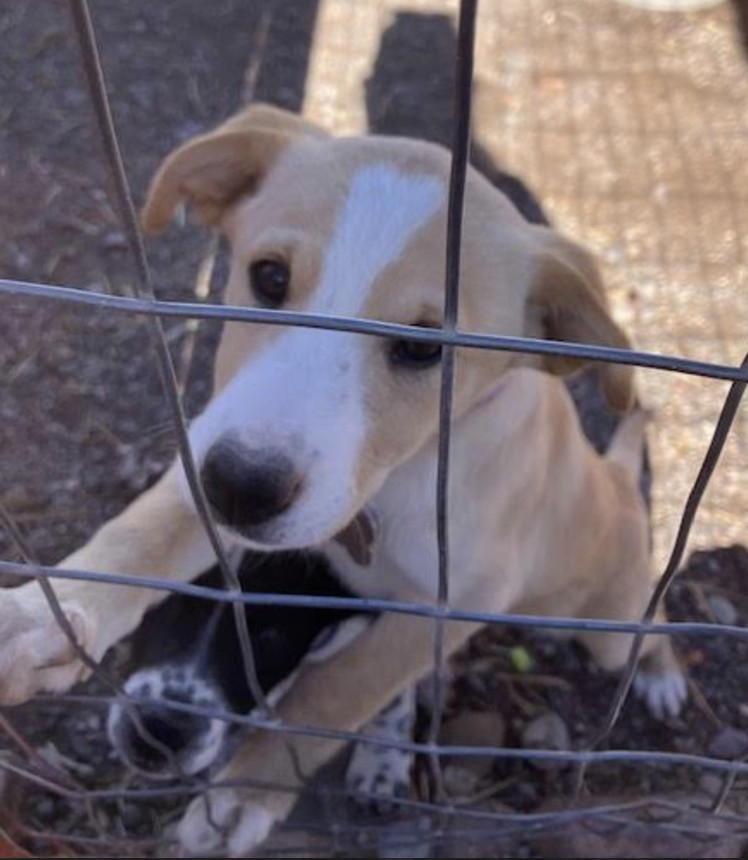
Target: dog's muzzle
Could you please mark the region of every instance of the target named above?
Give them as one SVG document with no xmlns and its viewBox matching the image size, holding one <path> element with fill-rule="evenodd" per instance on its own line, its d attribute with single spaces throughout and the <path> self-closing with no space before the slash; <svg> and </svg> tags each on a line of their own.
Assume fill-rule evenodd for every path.
<svg viewBox="0 0 748 860">
<path fill-rule="evenodd" d="M 181 713 L 175 713 L 162 706 L 155 705 L 147 708 L 138 708 L 138 718 L 134 719 L 124 710 L 115 728 L 116 747 L 122 758 L 139 771 L 153 775 L 179 776 L 179 770 L 192 770 L 185 761 L 186 753 L 194 747 L 199 747 L 202 738 L 208 736 L 211 720 L 202 717 Z"/>
<path fill-rule="evenodd" d="M 222 694 L 212 685 L 188 670 L 166 665 L 139 671 L 129 678 L 124 687 L 126 694 L 142 699 L 140 703 L 127 705 L 118 701 L 112 704 L 108 715 L 107 732 L 110 741 L 122 760 L 140 773 L 159 779 L 195 774 L 212 765 L 222 752 L 228 724 L 221 720 L 197 713 L 192 713 L 170 707 L 170 703 L 194 704 L 224 710 L 227 706 Z"/>
<path fill-rule="evenodd" d="M 207 499 L 221 524 L 226 525 L 241 531 L 267 523 L 287 511 L 301 494 L 303 481 L 289 457 L 273 449 L 251 449 L 235 439 L 223 439 L 214 444 L 207 452 L 201 468 L 201 477 Z"/>
</svg>

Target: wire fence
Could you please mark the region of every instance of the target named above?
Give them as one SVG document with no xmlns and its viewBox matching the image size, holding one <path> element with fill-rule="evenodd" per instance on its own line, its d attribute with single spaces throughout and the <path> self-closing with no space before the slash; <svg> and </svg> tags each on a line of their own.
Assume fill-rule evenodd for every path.
<svg viewBox="0 0 748 860">
<path fill-rule="evenodd" d="M 504 846 L 512 840 L 579 824 L 610 827 L 630 825 L 635 812 L 639 826 L 672 832 L 696 841 L 713 838 L 715 821 L 733 835 L 748 834 L 747 820 L 726 810 L 725 803 L 737 777 L 748 773 L 748 762 L 698 754 L 644 750 L 604 749 L 631 688 L 644 635 L 729 637 L 748 641 L 748 629 L 741 626 L 695 622 L 654 623 L 653 619 L 683 561 L 688 535 L 734 422 L 748 381 L 748 355 L 740 365 L 719 364 L 648 352 L 460 331 L 457 326 L 462 208 L 470 146 L 471 93 L 478 0 L 461 0 L 457 39 L 452 157 L 447 230 L 443 329 L 425 329 L 372 320 L 256 308 L 157 300 L 112 118 L 87 0 L 69 0 L 92 102 L 137 276 L 135 295 L 127 296 L 0 278 L 0 295 L 99 308 L 110 313 L 144 318 L 155 355 L 181 458 L 198 513 L 222 571 L 224 590 L 140 576 L 57 569 L 39 563 L 6 510 L 0 508 L 1 523 L 22 561 L 0 561 L 1 575 L 35 578 L 67 638 L 98 681 L 98 691 L 39 698 L 41 702 L 107 709 L 114 701 L 135 706 L 149 700 L 124 693 L 117 682 L 80 646 L 55 594 L 53 582 L 64 579 L 108 583 L 113 588 L 132 586 L 232 605 L 248 684 L 261 711 L 248 714 L 168 700 L 166 708 L 282 735 L 357 741 L 362 734 L 280 723 L 259 684 L 244 607 L 254 605 L 321 607 L 395 613 L 434 619 L 434 706 L 425 742 L 409 743 L 366 735 L 367 745 L 403 749 L 428 759 L 436 786 L 437 803 L 396 797 L 392 802 L 408 813 L 404 827 L 390 836 L 386 851 L 409 851 L 427 839 L 432 851 L 449 851 L 448 846 Z M 214 523 L 194 464 L 176 375 L 162 321 L 170 317 L 321 329 L 442 344 L 438 478 L 436 484 L 439 588 L 436 605 L 369 599 L 244 592 Z M 676 540 L 646 612 L 637 623 L 459 611 L 449 607 L 448 488 L 455 350 L 460 348 L 565 356 L 593 361 L 618 363 L 731 382 L 696 480 L 684 505 Z M 595 738 L 583 749 L 563 751 L 440 745 L 437 737 L 444 710 L 444 626 L 450 619 L 541 630 L 626 632 L 635 634 L 627 664 Z M 0 757 L 0 771 L 81 806 L 83 823 L 78 834 L 38 832 L 15 820 L 17 836 L 60 850 L 121 854 L 164 850 L 169 839 L 149 839 L 103 828 L 96 804 L 138 800 L 184 800 L 226 783 L 187 776 L 174 785 L 94 787 L 81 777 L 39 755 L 14 726 L 11 711 L 0 713 L 0 725 L 15 751 Z M 448 799 L 441 784 L 441 759 L 458 756 L 573 764 L 577 767 L 577 791 L 566 808 L 546 812 L 522 813 L 476 810 Z M 579 790 L 587 768 L 608 763 L 645 767 L 678 767 L 718 774 L 724 781 L 711 810 L 696 820 L 690 804 L 658 799 L 628 801 L 591 808 L 580 803 Z M 381 833 L 374 825 L 335 821 L 301 820 L 281 828 L 280 842 L 271 842 L 267 856 L 346 850 L 352 843 L 364 850 L 381 848 Z M 249 778 L 237 784 L 298 793 L 298 786 L 258 784 Z M 339 802 L 343 789 L 324 788 L 329 806 Z M 326 840 L 310 846 L 309 840 L 293 843 L 300 834 Z"/>
</svg>

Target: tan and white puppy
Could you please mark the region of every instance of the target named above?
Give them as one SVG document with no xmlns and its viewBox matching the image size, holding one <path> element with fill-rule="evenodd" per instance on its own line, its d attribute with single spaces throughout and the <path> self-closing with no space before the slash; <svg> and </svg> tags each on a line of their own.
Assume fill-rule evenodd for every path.
<svg viewBox="0 0 748 860">
<path fill-rule="evenodd" d="M 227 541 L 262 549 L 323 546 L 349 586 L 359 594 L 433 602 L 437 588 L 435 512 L 440 349 L 428 345 L 336 332 L 228 323 L 218 352 L 215 396 L 189 432 L 205 489 Z M 449 154 L 437 146 L 401 138 L 335 138 L 281 111 L 254 105 L 211 133 L 185 144 L 168 158 L 152 183 L 143 217 L 149 231 L 161 230 L 182 203 L 225 233 L 232 247 L 227 302 L 355 316 L 437 328 L 442 318 Z M 575 370 L 580 362 L 464 349 L 457 357 L 450 493 L 451 605 L 458 609 L 636 619 L 650 595 L 646 512 L 636 486 L 642 432 L 629 422 L 606 460 L 586 443 L 564 385 L 551 375 Z M 629 343 L 608 312 L 596 266 L 584 251 L 552 230 L 527 224 L 505 197 L 471 169 L 466 188 L 459 323 L 460 330 L 543 337 L 624 347 Z M 434 627 L 429 619 L 384 614 L 344 651 L 325 664 L 305 667 L 278 709 L 289 723 L 355 730 L 431 667 Z M 190 580 L 214 561 L 177 463 L 161 480 L 62 566 Z M 64 690 L 85 674 L 34 583 L 4 594 L 0 606 L 0 700 L 20 702 L 39 690 Z M 224 788 L 192 804 L 179 830 L 187 851 L 222 850 L 235 857 L 253 849 L 288 812 L 294 795 Z M 144 612 L 162 596 L 152 591 L 70 582 L 54 586 L 82 643 L 96 659 L 138 624 Z M 296 784 L 298 774 L 281 737 L 266 732 L 249 739 L 223 775 Z M 686 690 L 666 639 L 652 637 L 638 682 L 655 712 L 677 712 Z M 337 742 L 305 738 L 293 740 L 302 774 L 311 774 L 339 748 Z M 598 634 L 584 637 L 603 667 L 616 668 L 623 663 L 630 637 Z M 622 409 L 632 404 L 631 371 L 608 365 L 600 372 L 609 402 Z M 333 540 L 364 508 L 377 528 L 363 554 Z M 453 651 L 477 628 L 470 623 L 447 624 L 447 651 Z"/>
</svg>

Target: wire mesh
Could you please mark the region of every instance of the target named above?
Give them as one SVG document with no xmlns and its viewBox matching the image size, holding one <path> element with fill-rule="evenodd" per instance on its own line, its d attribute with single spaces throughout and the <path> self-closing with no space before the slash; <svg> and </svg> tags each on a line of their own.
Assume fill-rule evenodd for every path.
<svg viewBox="0 0 748 860">
<path fill-rule="evenodd" d="M 748 630 L 740 626 L 697 623 L 653 624 L 652 620 L 683 559 L 688 534 L 736 417 L 748 377 L 748 357 L 739 365 L 690 360 L 679 356 L 459 331 L 457 325 L 460 217 L 469 147 L 473 45 L 478 7 L 476 0 L 460 2 L 455 102 L 455 123 L 450 194 L 444 324 L 442 330 L 428 330 L 370 320 L 199 303 L 158 301 L 154 298 L 148 266 L 117 142 L 86 0 L 70 0 L 90 89 L 142 293 L 128 297 L 0 278 L 0 295 L 92 306 L 111 312 L 145 317 L 173 420 L 181 456 L 200 517 L 211 540 L 226 581 L 226 591 L 153 578 L 55 569 L 36 563 L 14 532 L 9 515 L 3 511 L 4 528 L 19 545 L 25 563 L 0 562 L 0 573 L 15 577 L 34 577 L 42 585 L 56 615 L 65 619 L 50 584 L 57 579 L 78 579 L 178 593 L 233 605 L 249 683 L 259 703 L 266 701 L 256 677 L 243 605 L 321 606 L 401 613 L 434 619 L 435 707 L 427 743 L 406 743 L 366 735 L 369 745 L 400 748 L 430 758 L 438 781 L 440 758 L 458 756 L 573 763 L 581 767 L 614 762 L 639 767 L 675 766 L 724 774 L 725 782 L 717 806 L 721 808 L 736 775 L 748 774 L 748 763 L 711 756 L 643 750 L 600 750 L 620 714 L 635 672 L 639 648 L 645 634 L 721 636 L 748 639 Z M 437 495 L 439 559 L 439 598 L 436 606 L 383 600 L 244 593 L 222 547 L 193 463 L 176 379 L 162 320 L 169 317 L 308 327 L 442 344 L 443 354 Z M 641 622 L 622 623 L 599 619 L 570 619 L 460 611 L 449 608 L 448 533 L 448 468 L 454 352 L 458 347 L 577 357 L 730 381 L 731 385 L 697 477 L 685 505 L 671 556 Z M 436 739 L 442 712 L 443 625 L 450 619 L 551 630 L 601 630 L 636 633 L 629 660 L 600 730 L 589 749 L 566 752 L 489 747 L 439 746 Z M 168 839 L 149 841 L 101 831 L 91 802 L 198 795 L 221 783 L 193 778 L 162 787 L 91 788 L 23 746 L 23 736 L 3 714 L 1 728 L 18 748 L 18 755 L 0 758 L 0 769 L 35 784 L 57 795 L 84 803 L 94 835 L 28 831 L 23 835 L 42 842 L 130 853 L 161 848 Z M 428 834 L 433 846 L 446 839 L 472 839 L 477 845 L 497 844 L 515 834 L 545 831 L 580 821 L 602 820 L 612 825 L 622 822 L 618 815 L 633 810 L 669 809 L 673 821 L 658 820 L 640 825 L 675 830 L 695 838 L 709 836 L 708 828 L 677 822 L 685 807 L 656 800 L 541 813 L 515 814 L 470 810 L 448 800 L 441 790 L 436 803 L 399 799 L 394 802 L 403 809 L 437 815 Z M 261 714 L 237 714 L 221 709 L 168 701 L 165 707 L 284 735 L 359 741 L 361 734 L 279 723 L 267 706 Z M 76 703 L 103 709 L 117 699 L 135 705 L 146 700 L 119 692 L 116 696 L 96 693 L 52 697 L 49 704 Z M 334 839 L 355 838 L 361 846 L 367 846 L 367 827 L 335 824 Z M 388 850 L 405 849 L 422 839 L 412 818 L 410 834 L 406 829 L 388 845 Z M 445 825 L 448 819 L 488 821 L 496 826 L 478 832 Z M 742 833 L 747 829 L 743 818 L 717 810 L 712 817 Z M 295 825 L 309 833 L 331 834 L 313 820 Z M 273 785 L 274 790 L 298 791 L 297 786 Z M 584 133 L 574 119 L 572 134 L 579 138 Z M 61 623 L 77 649 L 71 625 Z M 293 855 L 292 843 L 278 851 Z M 569 116 L 575 118 L 578 110 L 570 103 Z M 249 777 L 242 785 L 255 786 Z"/>
</svg>

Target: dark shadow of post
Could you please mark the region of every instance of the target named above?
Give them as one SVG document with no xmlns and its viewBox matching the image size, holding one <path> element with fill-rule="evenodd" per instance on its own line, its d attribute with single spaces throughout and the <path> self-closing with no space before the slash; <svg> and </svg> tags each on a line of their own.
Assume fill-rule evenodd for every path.
<svg viewBox="0 0 748 860">
<path fill-rule="evenodd" d="M 747 60 L 748 60 L 748 0 L 731 0 L 735 18 L 740 44 Z"/>
<path fill-rule="evenodd" d="M 258 74 L 254 96 L 256 100 L 266 101 L 294 112 L 300 112 L 302 108 L 319 4 L 319 0 L 265 0 L 263 6 L 272 16 L 264 48 L 264 56 Z"/>
<path fill-rule="evenodd" d="M 421 138 L 449 147 L 451 142 L 456 36 L 450 16 L 399 13 L 390 27 L 383 33 L 375 65 L 365 87 L 369 129 L 372 133 Z M 534 223 L 548 223 L 541 206 L 526 186 L 515 177 L 500 169 L 474 132 L 470 160 L 490 181 L 507 195 L 527 219 Z"/>
</svg>

